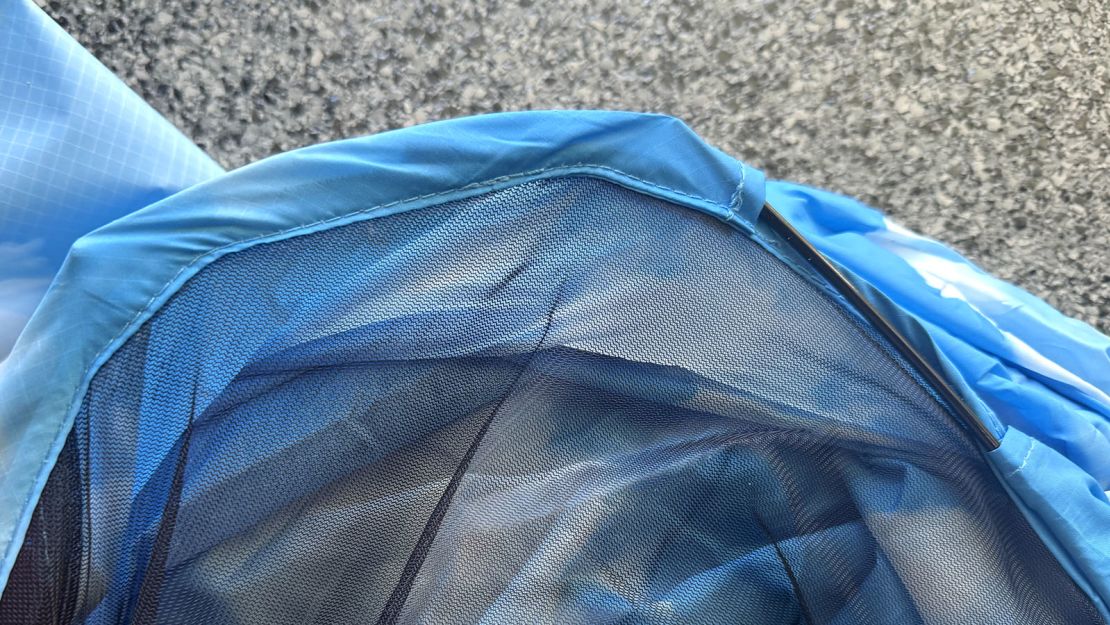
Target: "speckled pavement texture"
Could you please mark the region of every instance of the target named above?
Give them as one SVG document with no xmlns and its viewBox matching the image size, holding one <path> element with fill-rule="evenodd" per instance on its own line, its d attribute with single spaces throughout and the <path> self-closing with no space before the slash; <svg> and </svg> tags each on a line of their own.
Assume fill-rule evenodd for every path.
<svg viewBox="0 0 1110 625">
<path fill-rule="evenodd" d="M 306 144 L 462 115 L 528 108 L 611 108 L 664 112 L 682 118 L 712 143 L 778 176 L 858 196 L 912 228 L 947 242 L 996 274 L 1029 289 L 1071 315 L 1110 331 L 1110 4 L 1098 0 L 999 2 L 984 1 L 786 0 L 657 3 L 584 0 L 459 3 L 254 0 L 38 0 L 54 18 L 162 113 L 228 168 Z"/>
</svg>

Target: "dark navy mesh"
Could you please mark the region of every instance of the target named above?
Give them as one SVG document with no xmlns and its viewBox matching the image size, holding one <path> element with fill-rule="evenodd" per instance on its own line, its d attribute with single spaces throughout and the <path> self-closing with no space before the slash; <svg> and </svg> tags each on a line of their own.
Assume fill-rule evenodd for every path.
<svg viewBox="0 0 1110 625">
<path fill-rule="evenodd" d="M 48 486 L 40 514 L 69 520 L 33 525 L 0 611 L 7 622 L 150 623 L 984 623 L 1069 624 L 1099 622 L 1094 610 L 1016 510 L 966 433 L 878 336 L 743 234 L 703 215 L 595 179 L 569 178 L 529 183 L 483 196 L 259 246 L 225 257 L 198 274 L 100 369 L 87 393 L 66 451 Z"/>
</svg>

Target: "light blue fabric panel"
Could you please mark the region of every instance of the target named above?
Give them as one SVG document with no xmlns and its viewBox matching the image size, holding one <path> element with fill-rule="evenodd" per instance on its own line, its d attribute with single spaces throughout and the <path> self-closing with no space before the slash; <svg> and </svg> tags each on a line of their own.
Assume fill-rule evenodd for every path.
<svg viewBox="0 0 1110 625">
<path fill-rule="evenodd" d="M 1051 546 L 1062 553 L 1065 564 L 1079 570 L 1081 578 L 1103 599 L 1101 608 L 1105 613 L 1105 598 L 1110 596 L 1110 542 L 1105 538 L 1110 524 L 1110 505 L 1099 485 L 1089 476 L 1052 448 L 1011 427 L 1002 440 L 1001 446 L 989 454 L 1002 477 L 1035 519 L 1048 528 L 1057 544 Z"/>
<path fill-rule="evenodd" d="M 1 0 L 0 5 L 0 360 L 5 357 L 60 266 L 73 240 L 95 228 L 179 190 L 222 173 L 222 169 L 118 79 L 29 0 Z"/>
<path fill-rule="evenodd" d="M 756 215 L 763 200 L 759 174 L 705 144 L 680 121 L 665 116 L 599 112 L 533 112 L 484 116 L 439 123 L 303 149 L 266 160 L 193 187 L 78 240 L 53 285 L 0 371 L 0 543 L 4 552 L 0 586 L 6 578 L 24 534 L 31 511 L 71 425 L 75 409 L 92 374 L 148 316 L 204 265 L 223 255 L 263 241 L 280 239 L 385 214 L 467 197 L 530 180 L 572 174 L 600 177 L 653 196 L 705 211 L 727 221 L 742 223 L 742 215 Z"/>
<path fill-rule="evenodd" d="M 1085 324 L 1069 318 L 1023 290 L 990 276 L 945 246 L 892 224 L 876 211 L 851 198 L 790 183 L 773 182 L 768 185 L 768 198 L 817 248 L 925 324 L 931 338 L 956 367 L 961 377 L 995 413 L 1002 425 L 1014 426 L 1048 445 L 1091 474 L 1105 491 L 1110 484 L 1110 339 Z"/>
<path fill-rule="evenodd" d="M 1103 610 L 1110 596 L 1110 504 L 1105 493 L 1110 483 L 1110 339 L 1087 325 L 1067 317 L 1034 296 L 984 272 L 946 246 L 903 229 L 856 200 L 833 193 L 778 181 L 767 183 L 767 199 L 820 250 L 844 269 L 874 299 L 889 300 L 900 313 L 912 316 L 928 334 L 907 334 L 923 352 L 937 351 L 963 388 L 970 388 L 986 410 L 983 418 L 1002 439 L 1002 447 L 988 455 L 1019 499 L 1040 521 L 1039 530 L 1099 595 Z"/>
</svg>

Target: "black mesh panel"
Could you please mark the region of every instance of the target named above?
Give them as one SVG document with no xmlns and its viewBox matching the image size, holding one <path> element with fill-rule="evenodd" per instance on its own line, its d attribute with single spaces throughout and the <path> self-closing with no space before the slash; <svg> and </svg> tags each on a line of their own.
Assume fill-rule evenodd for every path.
<svg viewBox="0 0 1110 625">
<path fill-rule="evenodd" d="M 591 178 L 538 181 L 474 198 L 262 245 L 224 257 L 199 273 L 99 370 L 84 399 L 71 440 L 47 487 L 0 610 L 4 622 L 149 623 L 952 623 L 1074 624 L 1099 622 L 1094 609 L 1031 530 L 952 415 L 877 335 L 742 234 L 706 216 Z"/>
</svg>

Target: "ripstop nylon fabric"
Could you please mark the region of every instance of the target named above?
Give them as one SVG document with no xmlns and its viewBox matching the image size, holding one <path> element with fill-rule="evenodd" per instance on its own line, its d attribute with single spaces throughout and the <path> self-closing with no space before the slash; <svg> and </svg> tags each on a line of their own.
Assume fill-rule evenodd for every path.
<svg viewBox="0 0 1110 625">
<path fill-rule="evenodd" d="M 534 181 L 478 196 L 251 247 L 216 261 L 191 280 L 104 364 L 91 383 L 43 500 L 79 501 L 77 522 L 44 533 L 34 525 L 3 597 L 2 609 L 76 617 L 76 622 L 426 622 L 1073 623 L 1102 621 L 1031 529 L 966 433 L 877 335 L 743 233 L 702 214 L 597 179 L 570 177 Z M 46 533 L 85 546 L 50 550 L 61 563 L 34 549 Z"/>
<path fill-rule="evenodd" d="M 79 237 L 100 226 L 187 187 L 224 173 L 222 168 L 124 84 L 30 0 L 6 0 L 0 3 L 0 363 L 4 360 L 61 265 L 71 244 Z"/>
</svg>

